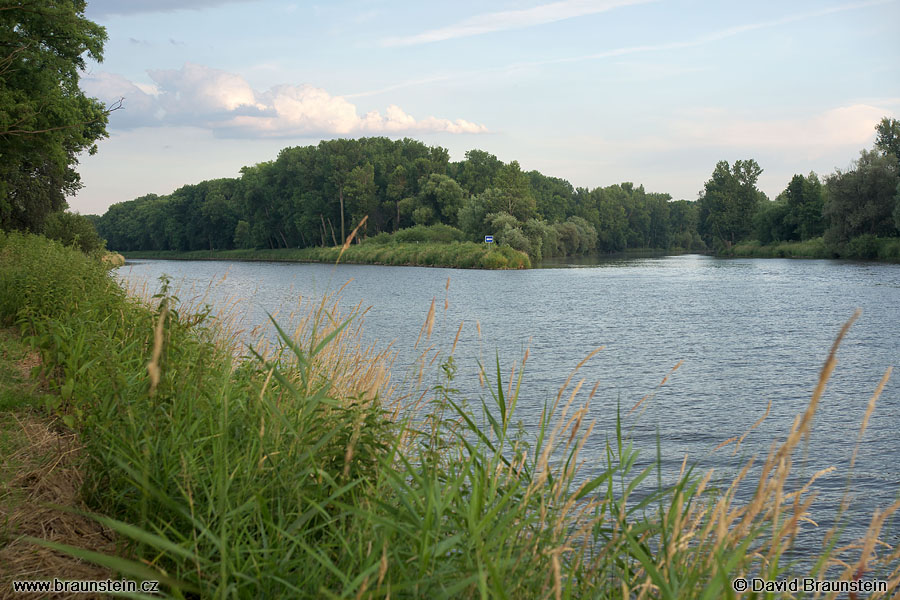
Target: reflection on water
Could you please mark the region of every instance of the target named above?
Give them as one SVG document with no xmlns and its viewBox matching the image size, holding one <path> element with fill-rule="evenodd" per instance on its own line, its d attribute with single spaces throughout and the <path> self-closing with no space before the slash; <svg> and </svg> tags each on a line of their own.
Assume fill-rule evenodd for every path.
<svg viewBox="0 0 900 600">
<path fill-rule="evenodd" d="M 243 262 L 134 261 L 118 271 L 127 281 L 152 281 L 163 272 L 202 295 L 212 281 L 223 281 L 210 292 L 213 304 L 237 297 L 246 323 L 265 324 L 268 311 L 287 321 L 300 296 L 316 298 L 349 282 L 343 292 L 345 305 L 372 305 L 366 317 L 366 336 L 383 344 L 396 339 L 398 379 L 419 353 L 412 349 L 433 299 L 438 309 L 432 342 L 448 351 L 459 327 L 464 322 L 455 356 L 461 372 L 456 383 L 469 396 L 481 394 L 475 374 L 478 363 L 493 365 L 496 351 L 506 370 L 529 349 L 518 415 L 526 429 L 536 423 L 545 401 L 553 397 L 574 366 L 596 347 L 605 348 L 579 371 L 587 389 L 600 382 L 590 413 L 597 422 L 594 437 L 584 448 L 588 470 L 599 466 L 606 437 L 613 433 L 617 405 L 626 411 L 645 395 L 656 390 L 626 422 L 647 460 L 654 458 L 657 434 L 661 443 L 665 479 L 674 479 L 686 453 L 701 469 L 716 468 L 716 478 L 730 478 L 751 455 L 765 455 L 774 439 L 784 439 L 793 417 L 805 407 L 836 333 L 857 307 L 864 311 L 838 352 L 838 366 L 818 410 L 812 440 L 795 462 L 798 481 L 832 464 L 838 469 L 817 481 L 819 514 L 827 514 L 849 490 L 857 515 L 870 515 L 874 507 L 886 507 L 900 493 L 900 381 L 889 381 L 861 443 L 850 486 L 848 464 L 869 397 L 887 368 L 900 362 L 900 265 L 778 259 L 720 259 L 696 255 L 668 257 L 564 260 L 560 263 L 584 268 L 545 268 L 526 271 L 475 271 L 431 268 Z M 744 434 L 772 401 L 770 417 L 746 438 L 736 455 L 731 446 L 715 451 L 721 441 Z M 849 523 L 848 537 L 860 535 L 868 519 L 858 516 Z M 680 361 L 684 363 L 658 391 L 660 380 Z M 897 525 L 886 533 L 888 542 L 900 542 Z"/>
</svg>

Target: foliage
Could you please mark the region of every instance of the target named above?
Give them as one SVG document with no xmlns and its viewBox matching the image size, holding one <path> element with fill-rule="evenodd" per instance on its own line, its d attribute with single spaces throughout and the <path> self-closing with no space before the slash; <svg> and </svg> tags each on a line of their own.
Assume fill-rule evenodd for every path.
<svg viewBox="0 0 900 600">
<path fill-rule="evenodd" d="M 761 202 L 753 219 L 754 233 L 756 240 L 763 244 L 768 244 L 779 241 L 785 241 L 793 239 L 793 228 L 788 224 L 790 207 L 783 199 L 779 198 L 778 200 Z"/>
<path fill-rule="evenodd" d="M 758 258 L 797 258 L 820 259 L 835 258 L 834 253 L 826 247 L 822 237 L 801 241 L 785 241 L 769 243 L 762 246 L 758 240 L 736 244 L 727 252 L 727 256 Z"/>
<path fill-rule="evenodd" d="M 748 237 L 752 230 L 753 218 L 760 202 L 765 197 L 756 187 L 756 183 L 763 170 L 754 159 L 736 161 L 732 167 L 727 161 L 720 161 L 715 167 L 711 179 L 706 182 L 699 201 L 698 229 L 705 242 L 709 245 L 717 247 L 731 245 Z"/>
<path fill-rule="evenodd" d="M 523 363 L 504 381 L 500 358 L 479 373 L 488 382 L 481 397 L 466 398 L 456 390 L 456 359 L 429 346 L 420 363 L 440 366 L 409 394 L 422 401 L 402 412 L 389 377 L 391 355 L 360 344 L 359 314 L 343 314 L 327 299 L 313 304 L 293 335 L 278 327 L 278 346 L 243 358 L 204 308 L 194 312 L 180 305 L 165 281 L 149 305 L 130 300 L 94 261 L 41 237 L 0 234 L 0 319 L 16 319 L 40 353 L 61 402 L 55 409 L 78 432 L 86 454 L 84 490 L 98 520 L 130 544 L 113 557 L 35 539 L 35 543 L 103 564 L 132 579 L 160 579 L 172 597 L 252 597 L 633 598 L 732 597 L 733 577 L 858 579 L 860 574 L 893 581 L 884 598 L 896 592 L 900 551 L 880 542 L 882 525 L 899 503 L 874 516 L 863 541 L 838 550 L 833 529 L 819 556 L 798 564 L 794 544 L 806 532 L 799 524 L 815 516 L 815 474 L 797 477 L 791 466 L 802 451 L 848 322 L 831 351 L 809 404 L 756 470 L 748 464 L 733 480 L 716 484 L 690 467 L 664 485 L 658 460 L 644 460 L 627 436 L 626 416 L 617 417 L 615 433 L 604 441 L 591 438 L 590 395 L 581 392 L 576 369 L 541 411 L 534 436 L 525 436 L 516 428 Z M 578 472 L 587 443 L 602 448 L 590 478 Z M 753 497 L 742 503 L 734 497 L 741 483 Z M 422 329 L 428 337 L 433 313 Z M 61 294 L 43 294 L 58 285 Z"/>
<path fill-rule="evenodd" d="M 109 111 L 97 100 L 86 97 L 79 87 L 79 72 L 85 70 L 86 58 L 101 61 L 106 29 L 84 18 L 85 0 L 33 0 L 26 3 L 8 3 L 0 11 L 0 229 L 18 229 L 40 231 L 47 216 L 66 208 L 66 196 L 73 194 L 81 187 L 79 175 L 74 171 L 78 155 L 85 150 L 96 151 L 95 141 L 107 136 L 105 128 Z"/>
<path fill-rule="evenodd" d="M 381 138 L 323 141 L 319 145 L 283 149 L 276 160 L 244 168 L 240 179 L 221 179 L 185 186 L 166 196 L 150 195 L 114 205 L 98 220 L 99 231 L 116 250 L 177 251 L 305 248 L 339 246 L 349 230 L 348 223 L 366 222 L 357 233 L 358 242 L 374 238 L 386 244 L 390 232 L 400 233 L 395 242 L 431 242 L 439 239 L 480 242 L 486 234 L 538 261 L 545 257 L 643 249 L 729 252 L 728 248 L 751 237 L 764 244 L 815 239 L 824 234 L 832 255 L 870 254 L 859 241 L 852 251 L 847 245 L 853 237 L 868 234 L 880 239 L 897 235 L 900 218 L 900 168 L 893 153 L 895 120 L 883 119 L 878 128 L 877 151 L 864 152 L 851 170 L 827 177 L 825 186 L 816 174 L 795 175 L 773 203 L 755 187 L 762 170 L 755 160 L 720 161 L 697 201 L 674 200 L 667 194 L 649 192 L 629 182 L 587 190 L 534 171 L 524 173 L 516 160 L 505 164 L 485 151 L 469 150 L 464 161 L 449 163 L 447 150 L 407 139 L 397 141 Z M 456 226 L 463 236 L 421 236 L 419 227 Z"/>
<path fill-rule="evenodd" d="M 892 156 L 900 167 L 900 120 L 886 117 L 884 117 L 876 126 L 876 137 L 875 146 L 884 156 Z"/>
<path fill-rule="evenodd" d="M 898 230 L 894 222 L 893 215 L 897 200 L 897 189 L 900 182 L 900 167 L 891 156 L 878 154 L 874 151 L 863 150 L 851 169 L 847 171 L 838 170 L 826 180 L 828 199 L 824 212 L 829 224 L 825 234 L 826 242 L 833 246 L 846 243 L 855 237 L 863 235 L 889 237 L 898 235 Z"/>
<path fill-rule="evenodd" d="M 467 152 L 465 161 L 449 163 L 447 150 L 408 139 L 364 138 L 356 140 L 325 140 L 318 145 L 283 149 L 276 160 L 243 168 L 239 179 L 221 179 L 185 186 L 166 196 L 149 195 L 114 205 L 99 220 L 99 231 L 108 239 L 110 247 L 120 250 L 177 251 L 298 248 L 337 246 L 345 239 L 351 224 L 367 221 L 356 237 L 361 240 L 418 226 L 445 225 L 461 229 L 469 241 L 478 242 L 487 234 L 530 254 L 532 260 L 568 252 L 614 252 L 630 248 L 667 248 L 677 241 L 696 250 L 696 218 L 686 218 L 684 209 L 672 214 L 668 195 L 652 193 L 630 183 L 588 190 L 574 190 L 568 182 L 532 171 L 525 174 L 516 160 L 506 164 L 480 149 Z M 494 228 L 491 215 L 506 213 L 516 221 L 506 230 Z"/>
<path fill-rule="evenodd" d="M 88 218 L 76 213 L 64 212 L 50 213 L 44 224 L 43 234 L 48 238 L 59 241 L 66 246 L 74 246 L 86 254 L 91 254 L 105 249 L 106 241 L 100 238 L 93 223 Z"/>
<path fill-rule="evenodd" d="M 404 243 L 427 242 L 444 242 L 463 241 L 465 237 L 463 232 L 451 226 L 443 224 L 437 224 L 429 226 L 424 226 L 418 225 L 414 227 L 403 229 L 393 234 L 391 239 L 397 242 Z"/>
</svg>

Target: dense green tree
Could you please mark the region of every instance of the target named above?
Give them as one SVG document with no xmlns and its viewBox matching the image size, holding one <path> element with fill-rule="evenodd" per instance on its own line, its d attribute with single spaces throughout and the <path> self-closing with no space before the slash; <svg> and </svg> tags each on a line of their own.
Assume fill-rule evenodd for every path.
<svg viewBox="0 0 900 600">
<path fill-rule="evenodd" d="M 430 209 L 430 214 L 442 223 L 455 227 L 458 223 L 458 213 L 463 203 L 465 192 L 456 181 L 446 175 L 432 173 L 421 182 L 418 200 L 421 207 Z"/>
<path fill-rule="evenodd" d="M 699 201 L 698 228 L 707 243 L 713 245 L 730 245 L 745 238 L 751 233 L 754 216 L 760 201 L 764 196 L 756 187 L 756 183 L 763 170 L 753 159 L 736 161 L 732 167 L 727 161 L 720 161 L 715 167 L 711 179 L 706 182 Z"/>
<path fill-rule="evenodd" d="M 598 236 L 597 247 L 604 252 L 618 252 L 624 250 L 627 246 L 629 227 L 629 221 L 625 206 L 628 198 L 628 191 L 620 185 L 614 185 L 603 188 L 597 188 L 589 193 L 583 195 L 583 202 L 577 211 L 577 215 L 583 218 L 594 226 Z"/>
<path fill-rule="evenodd" d="M 485 220 L 487 213 L 486 206 L 488 203 L 484 197 L 487 194 L 491 194 L 488 190 L 477 196 L 471 196 L 463 201 L 461 208 L 459 209 L 457 219 L 460 229 L 464 231 L 468 239 L 475 241 L 481 240 L 483 236 L 491 234 L 489 228 L 485 226 Z"/>
<path fill-rule="evenodd" d="M 824 195 L 824 188 L 817 175 L 812 172 L 807 176 L 795 175 L 780 196 L 786 204 L 787 212 L 785 216 L 786 224 L 789 230 L 782 239 L 795 240 L 805 240 L 823 235 L 825 224 L 823 214 L 825 200 Z"/>
<path fill-rule="evenodd" d="M 494 205 L 489 207 L 490 212 L 506 212 L 513 216 L 520 221 L 524 221 L 534 216 L 536 211 L 536 203 L 531 191 L 529 176 L 523 172 L 517 161 L 513 161 L 499 169 L 495 181 L 495 186 L 499 193 L 498 202 Z"/>
<path fill-rule="evenodd" d="M 895 207 L 894 208 L 893 215 L 895 227 L 899 233 L 900 231 L 900 181 L 898 183 L 894 200 Z"/>
<path fill-rule="evenodd" d="M 66 207 L 66 196 L 73 194 L 81 187 L 79 175 L 73 170 L 82 151 L 96 152 L 96 140 L 105 137 L 109 110 L 97 100 L 86 97 L 79 87 L 79 73 L 85 69 L 86 57 L 100 62 L 106 36 L 105 29 L 84 17 L 85 0 L 31 0 L 4 4 L 0 10 L 0 229 L 16 228 L 39 231 L 46 216 Z"/>
<path fill-rule="evenodd" d="M 374 177 L 374 168 L 371 163 L 367 162 L 362 165 L 354 167 L 348 176 L 345 188 L 345 197 L 351 209 L 351 221 L 354 228 L 366 217 L 375 215 L 377 211 L 376 187 Z M 363 229 L 359 233 L 363 238 L 375 226 L 374 219 L 370 225 L 367 219 Z"/>
<path fill-rule="evenodd" d="M 900 165 L 900 120 L 884 117 L 876 127 L 876 138 L 875 147 L 884 155 L 892 155 L 895 161 Z"/>
<path fill-rule="evenodd" d="M 504 164 L 495 156 L 482 150 L 472 149 L 465 154 L 465 161 L 453 165 L 451 176 L 471 195 L 477 195 L 494 186 L 494 180 Z"/>
<path fill-rule="evenodd" d="M 569 182 L 558 178 L 545 176 L 537 171 L 529 171 L 528 175 L 532 192 L 536 202 L 536 209 L 539 217 L 551 223 L 561 222 L 574 214 L 573 200 L 574 196 L 574 189 Z"/>
<path fill-rule="evenodd" d="M 67 246 L 73 246 L 88 254 L 104 249 L 106 242 L 98 234 L 91 220 L 86 217 L 76 213 L 64 212 L 58 212 L 49 214 L 44 223 L 43 233 L 46 237 L 59 241 Z"/>
<path fill-rule="evenodd" d="M 755 238 L 763 244 L 794 239 L 793 234 L 796 229 L 790 224 L 788 204 L 782 197 L 774 201 L 762 201 L 754 217 L 753 225 Z"/>
<path fill-rule="evenodd" d="M 825 234 L 827 244 L 838 245 L 860 235 L 883 236 L 895 236 L 898 232 L 893 216 L 895 209 L 900 176 L 897 163 L 893 156 L 872 151 L 863 150 L 851 169 L 847 171 L 838 170 L 826 180 L 827 196 L 824 212 L 829 224 Z"/>
<path fill-rule="evenodd" d="M 691 244 L 696 235 L 696 207 L 691 203 L 690 217 L 670 207 L 669 195 L 648 193 L 642 187 L 627 183 L 592 190 L 574 189 L 568 182 L 533 172 L 524 174 L 516 161 L 506 165 L 484 152 L 472 150 L 464 161 L 449 164 L 447 151 L 409 139 L 365 138 L 325 141 L 315 146 L 284 148 L 275 160 L 242 169 L 240 178 L 206 181 L 181 187 L 167 196 L 148 196 L 112 206 L 97 223 L 113 249 L 185 250 L 239 248 L 272 248 L 340 244 L 342 213 L 345 234 L 364 218 L 368 218 L 360 237 L 385 231 L 408 232 L 410 226 L 458 226 L 465 238 L 478 242 L 492 233 L 499 242 L 527 251 L 535 261 L 552 255 L 619 251 L 629 247 L 665 247 L 677 232 Z M 465 175 L 479 192 L 473 195 L 453 177 Z"/>
<path fill-rule="evenodd" d="M 402 164 L 398 164 L 391 173 L 388 182 L 386 193 L 389 207 L 392 209 L 393 231 L 399 230 L 401 217 L 400 210 L 400 202 L 403 198 L 408 197 L 408 180 L 406 170 Z"/>
</svg>

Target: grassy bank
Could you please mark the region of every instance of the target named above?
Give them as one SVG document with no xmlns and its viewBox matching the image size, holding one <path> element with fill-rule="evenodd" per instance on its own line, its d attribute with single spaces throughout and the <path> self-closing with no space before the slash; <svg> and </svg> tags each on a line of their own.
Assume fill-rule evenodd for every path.
<svg viewBox="0 0 900 600">
<path fill-rule="evenodd" d="M 675 486 L 647 485 L 657 478 L 656 465 L 637 470 L 637 451 L 621 433 L 606 441 L 595 479 L 579 478 L 580 452 L 593 430 L 586 417 L 593 392 L 584 393 L 576 369 L 555 398 L 548 398 L 534 438 L 518 434 L 516 408 L 523 364 L 516 364 L 514 378 L 502 382 L 500 360 L 485 373 L 484 398 L 462 398 L 455 390 L 453 352 L 433 350 L 429 338 L 434 312 L 423 326 L 422 366 L 437 364 L 436 372 L 425 371 L 421 386 L 406 390 L 391 378 L 391 354 L 359 344 L 359 317 L 325 301 L 312 306 L 297 331 L 283 332 L 281 346 L 266 353 L 237 355 L 211 312 L 181 308 L 164 283 L 149 305 L 127 297 L 97 262 L 38 237 L 0 234 L 0 319 L 17 327 L 40 355 L 47 387 L 60 401 L 47 407 L 69 423 L 84 444 L 83 494 L 102 524 L 130 543 L 114 555 L 66 549 L 130 577 L 164 580 L 167 593 L 175 597 L 340 598 L 623 598 L 736 597 L 730 582 L 736 576 L 759 575 L 772 580 L 810 573 L 850 580 L 878 572 L 891 579 L 890 590 L 870 597 L 890 597 L 900 580 L 900 553 L 875 544 L 888 512 L 873 516 L 871 529 L 861 546 L 839 550 L 828 544 L 810 566 L 800 568 L 790 557 L 801 520 L 810 518 L 815 476 L 805 487 L 788 485 L 792 457 L 810 430 L 817 403 L 835 362 L 833 351 L 811 403 L 762 462 L 754 495 L 745 504 L 735 501 L 735 488 L 752 471 L 742 470 L 732 485 L 712 490 L 710 476 L 685 469 Z M 416 406 L 401 413 L 399 404 Z"/>
<path fill-rule="evenodd" d="M 335 263 L 339 256 L 342 263 L 487 269 L 517 269 L 530 268 L 531 264 L 526 254 L 505 246 L 478 244 L 473 242 L 423 243 L 407 243 L 393 242 L 389 244 L 352 244 L 341 254 L 341 247 L 290 249 L 256 249 L 178 252 L 172 251 L 135 251 L 122 253 L 127 258 L 144 258 L 186 260 L 244 260 Z"/>
<path fill-rule="evenodd" d="M 827 249 L 821 237 L 810 240 L 799 242 L 785 242 L 763 245 L 756 241 L 736 244 L 729 250 L 724 251 L 722 255 L 726 256 L 756 258 L 801 258 L 818 259 L 835 258 L 832 252 Z"/>
<path fill-rule="evenodd" d="M 860 236 L 847 243 L 834 246 L 827 245 L 821 237 L 803 241 L 781 242 L 763 245 L 756 241 L 740 243 L 722 253 L 727 256 L 759 258 L 778 258 L 843 259 L 877 260 L 888 262 L 900 262 L 900 238 L 879 238 L 872 236 Z"/>
</svg>

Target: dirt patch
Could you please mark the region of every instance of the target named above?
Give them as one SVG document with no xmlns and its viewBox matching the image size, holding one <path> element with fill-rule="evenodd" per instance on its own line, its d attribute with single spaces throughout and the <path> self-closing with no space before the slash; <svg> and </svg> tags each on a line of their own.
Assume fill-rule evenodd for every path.
<svg viewBox="0 0 900 600">
<path fill-rule="evenodd" d="M 46 380 L 41 376 L 33 379 L 32 374 L 35 368 L 40 366 L 42 362 L 41 357 L 39 352 L 23 347 L 21 351 L 15 350 L 9 353 L 4 347 L 2 359 L 10 364 L 15 378 L 14 381 L 18 381 L 27 386 L 29 383 L 33 383 L 35 387 L 41 391 L 47 391 Z M 6 329 L 0 329 L 0 336 L 7 339 L 16 341 L 17 347 L 20 336 L 18 332 L 15 328 L 8 328 Z"/>
<path fill-rule="evenodd" d="M 107 579 L 113 575 L 110 571 L 23 540 L 26 535 L 108 554 L 115 554 L 116 546 L 113 534 L 93 520 L 55 507 L 86 510 L 80 495 L 83 478 L 80 468 L 81 448 L 76 435 L 52 420 L 31 410 L 0 411 L 0 566 L 0 599 L 15 598 L 100 598 L 87 594 L 14 594 L 12 588 L 13 580 L 88 580 Z M 23 356 L 16 351 L 14 356 L 2 356 L 21 376 L 21 381 L 28 381 L 33 368 L 41 364 L 39 353 L 26 351 Z M 3 330 L 0 335 L 17 337 L 13 331 Z"/>
<path fill-rule="evenodd" d="M 21 379 L 25 381 L 30 379 L 33 369 L 41 365 L 41 361 L 40 354 L 35 351 L 28 351 L 23 358 L 15 362 L 15 368 L 19 371 Z"/>
</svg>

